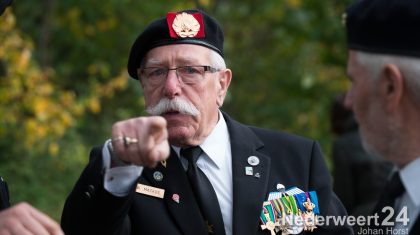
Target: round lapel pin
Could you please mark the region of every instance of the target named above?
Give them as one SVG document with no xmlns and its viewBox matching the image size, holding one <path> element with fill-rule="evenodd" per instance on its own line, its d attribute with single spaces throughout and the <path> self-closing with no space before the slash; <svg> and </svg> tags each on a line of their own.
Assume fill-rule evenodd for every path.
<svg viewBox="0 0 420 235">
<path fill-rule="evenodd" d="M 159 171 L 155 171 L 153 174 L 153 178 L 157 181 L 162 181 L 163 179 L 163 174 Z"/>
<path fill-rule="evenodd" d="M 256 166 L 258 165 L 260 161 L 258 157 L 256 156 L 249 156 L 247 160 L 248 164 L 252 166 Z"/>
</svg>

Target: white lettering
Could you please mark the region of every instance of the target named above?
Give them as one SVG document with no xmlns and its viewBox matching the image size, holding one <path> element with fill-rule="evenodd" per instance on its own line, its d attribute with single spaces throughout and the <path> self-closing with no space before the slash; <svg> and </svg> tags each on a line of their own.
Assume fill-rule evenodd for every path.
<svg viewBox="0 0 420 235">
<path fill-rule="evenodd" d="M 351 226 L 354 226 L 355 224 L 355 217 L 353 216 L 349 216 L 347 219 L 347 224 Z"/>
<path fill-rule="evenodd" d="M 366 218 L 363 216 L 359 216 L 358 215 L 357 220 L 356 222 L 358 226 L 365 226 L 366 224 Z"/>
<path fill-rule="evenodd" d="M 381 229 L 374 229 L 367 227 L 369 228 L 365 228 L 361 227 L 359 231 L 356 233 L 359 235 L 377 235 L 384 234 L 384 231 Z"/>
<path fill-rule="evenodd" d="M 367 223 L 368 226 L 374 225 L 376 226 L 380 225 L 378 223 L 379 216 L 376 212 L 374 215 L 370 216 L 368 216 Z M 374 219 L 374 222 L 372 223 L 371 224 L 371 219 Z"/>
</svg>

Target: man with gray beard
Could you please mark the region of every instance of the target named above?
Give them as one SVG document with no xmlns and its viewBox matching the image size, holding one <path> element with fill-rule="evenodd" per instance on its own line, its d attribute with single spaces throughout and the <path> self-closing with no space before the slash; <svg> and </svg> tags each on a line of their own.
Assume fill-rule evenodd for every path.
<svg viewBox="0 0 420 235">
<path fill-rule="evenodd" d="M 152 22 L 139 36 L 132 46 L 128 63 L 128 72 L 142 86 L 147 111 L 151 116 L 134 118 L 115 123 L 112 128 L 112 136 L 103 146 L 92 149 L 89 163 L 66 201 L 62 217 L 62 227 L 67 235 L 96 234 L 113 234 L 126 235 L 144 234 L 199 235 L 204 234 L 251 235 L 275 233 L 279 227 L 263 215 L 263 203 L 271 192 L 278 194 L 277 189 L 296 187 L 311 194 L 302 193 L 303 201 L 320 215 L 346 215 L 345 209 L 332 191 L 330 176 L 317 143 L 311 140 L 280 132 L 251 127 L 238 123 L 221 110 L 232 76 L 232 71 L 226 67 L 223 57 L 223 32 L 217 21 L 200 10 L 188 10 L 170 13 L 165 17 Z M 313 234 L 351 234 L 352 230 L 345 226 L 317 226 Z M 292 213 L 291 208 L 286 213 Z"/>
<path fill-rule="evenodd" d="M 347 69 L 348 76 L 352 84 L 346 97 L 345 104 L 353 109 L 358 122 L 363 144 L 366 150 L 394 163 L 396 168 L 383 192 L 374 212 L 378 218 L 378 223 L 368 228 L 361 229 L 359 234 L 420 234 L 420 183 L 420 66 L 420 1 L 404 0 L 366 0 L 357 2 L 348 8 L 346 17 L 347 41 L 349 51 Z"/>
</svg>

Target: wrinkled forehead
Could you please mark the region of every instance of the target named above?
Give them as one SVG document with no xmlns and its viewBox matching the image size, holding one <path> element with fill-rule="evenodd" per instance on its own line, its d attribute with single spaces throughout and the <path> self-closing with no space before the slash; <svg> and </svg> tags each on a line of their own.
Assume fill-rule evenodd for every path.
<svg viewBox="0 0 420 235">
<path fill-rule="evenodd" d="M 150 50 L 146 55 L 144 59 L 142 64 L 143 66 L 160 65 L 206 65 L 210 63 L 211 55 L 211 50 L 205 47 L 200 46 L 196 45 L 182 44 L 178 44 L 176 45 L 169 45 L 157 47 Z"/>
</svg>

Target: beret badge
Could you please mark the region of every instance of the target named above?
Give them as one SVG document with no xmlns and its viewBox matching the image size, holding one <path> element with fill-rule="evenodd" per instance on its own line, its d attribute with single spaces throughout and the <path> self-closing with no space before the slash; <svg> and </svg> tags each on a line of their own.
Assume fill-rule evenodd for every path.
<svg viewBox="0 0 420 235">
<path fill-rule="evenodd" d="M 177 15 L 174 20 L 172 24 L 172 28 L 173 28 L 177 35 L 183 38 L 188 37 L 195 37 L 199 31 L 200 27 L 200 25 L 198 21 L 190 14 L 184 12 L 182 13 Z"/>
<path fill-rule="evenodd" d="M 186 12 L 180 13 L 168 13 L 167 18 L 167 22 L 169 29 L 171 38 L 205 38 L 204 31 L 203 16 L 199 13 L 190 14 Z"/>
</svg>

